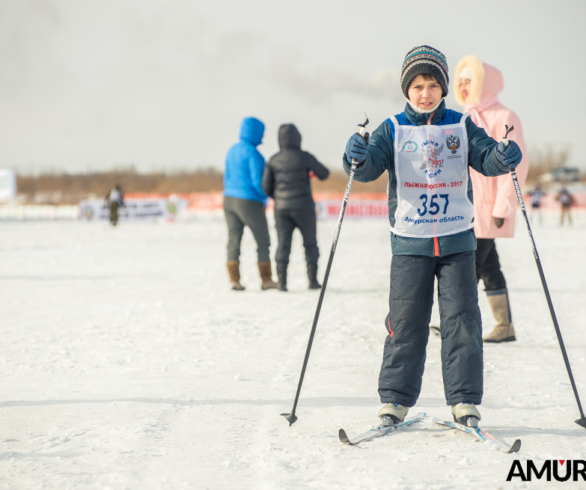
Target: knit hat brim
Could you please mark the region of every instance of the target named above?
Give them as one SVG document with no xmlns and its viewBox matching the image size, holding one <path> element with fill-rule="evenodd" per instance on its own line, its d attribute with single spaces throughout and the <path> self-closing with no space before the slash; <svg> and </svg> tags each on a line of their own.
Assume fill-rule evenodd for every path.
<svg viewBox="0 0 586 490">
<path fill-rule="evenodd" d="M 440 85 L 442 89 L 442 97 L 446 97 L 448 93 L 448 87 L 440 69 L 425 63 L 413 66 L 409 71 L 408 76 L 403 79 L 402 90 L 406 98 L 409 98 L 408 93 L 409 88 L 413 80 L 419 75 L 428 75 L 433 76 Z"/>
</svg>

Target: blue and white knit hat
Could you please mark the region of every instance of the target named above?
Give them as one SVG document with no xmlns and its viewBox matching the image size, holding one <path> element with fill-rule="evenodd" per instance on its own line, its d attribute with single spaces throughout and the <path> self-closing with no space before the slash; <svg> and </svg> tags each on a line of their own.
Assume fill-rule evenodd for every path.
<svg viewBox="0 0 586 490">
<path fill-rule="evenodd" d="M 402 65 L 401 78 L 401 87 L 404 95 L 408 100 L 408 89 L 413 79 L 420 75 L 425 74 L 433 76 L 438 82 L 442 88 L 444 98 L 448 93 L 449 81 L 447 60 L 445 56 L 438 50 L 426 45 L 422 45 L 414 48 L 408 52 Z"/>
</svg>

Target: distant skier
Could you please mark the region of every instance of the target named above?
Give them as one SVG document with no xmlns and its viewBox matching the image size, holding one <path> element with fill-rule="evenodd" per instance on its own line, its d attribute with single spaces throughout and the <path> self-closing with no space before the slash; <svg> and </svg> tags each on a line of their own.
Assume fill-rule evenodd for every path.
<svg viewBox="0 0 586 490">
<path fill-rule="evenodd" d="M 470 173 L 474 192 L 474 231 L 477 239 L 476 258 L 476 272 L 478 282 L 482 279 L 492 312 L 497 323 L 492 332 L 483 338 L 484 342 L 493 343 L 516 341 L 505 277 L 502 272 L 494 238 L 510 237 L 514 236 L 518 199 L 511 176 L 506 174 L 496 178 L 487 177 L 473 169 Z M 482 62 L 475 56 L 466 56 L 456 65 L 454 86 L 455 96 L 458 103 L 464 106 L 464 111 L 470 114 L 472 121 L 479 127 L 484 129 L 488 135 L 499 141 L 505 136 L 506 126 L 515 128 L 511 135 L 520 148 L 522 153 L 526 155 L 521 121 L 515 113 L 500 103 L 498 95 L 504 88 L 503 76 L 497 68 Z M 519 185 L 523 187 L 529 168 L 528 158 L 524 156 L 516 169 Z"/>
<path fill-rule="evenodd" d="M 309 289 L 321 289 L 317 276 L 319 252 L 316 233 L 316 216 L 315 205 L 311 193 L 310 176 L 311 172 L 322 181 L 329 176 L 329 170 L 308 152 L 301 150 L 301 135 L 293 124 L 283 124 L 279 130 L 279 143 L 281 150 L 270 159 L 265 168 L 262 183 L 262 187 L 265 193 L 274 199 L 275 207 L 274 213 L 278 237 L 278 246 L 275 259 L 277 268 L 278 286 L 281 291 L 287 291 L 287 270 L 291 248 L 292 237 L 295 227 L 299 229 L 303 237 L 309 282 Z"/>
<path fill-rule="evenodd" d="M 105 199 L 106 205 L 109 209 L 109 214 L 110 222 L 112 226 L 116 226 L 119 218 L 119 208 L 124 206 L 124 196 L 121 188 L 119 185 L 115 185 L 107 194 Z"/>
<path fill-rule="evenodd" d="M 261 187 L 261 182 L 265 164 L 264 158 L 256 148 L 262 141 L 265 125 L 259 120 L 250 116 L 241 122 L 240 141 L 231 147 L 226 158 L 224 181 L 224 199 L 223 206 L 229 235 L 227 249 L 227 267 L 233 290 L 241 291 L 245 289 L 240 282 L 240 262 L 241 242 L 245 226 L 249 227 L 252 232 L 257 244 L 258 267 L 262 283 L 260 287 L 264 290 L 277 288 L 277 284 L 272 279 L 272 272 L 269 252 L 270 240 L 265 210 L 265 205 L 267 198 Z"/>
<path fill-rule="evenodd" d="M 415 405 L 421 390 L 433 297 L 434 280 L 437 276 L 442 342 L 442 370 L 445 394 L 455 420 L 467 425 L 476 425 L 481 416 L 476 406 L 481 403 L 483 392 L 483 344 L 475 265 L 474 211 L 469 166 L 488 177 L 506 174 L 518 165 L 522 157 L 519 146 L 513 141 L 507 146 L 492 139 L 466 115 L 447 109 L 443 98 L 447 95 L 449 83 L 447 62 L 443 54 L 430 46 L 417 46 L 407 54 L 401 70 L 401 89 L 407 101 L 405 111 L 384 121 L 374 132 L 367 143 L 357 132 L 348 141 L 344 157 L 344 168 L 348 174 L 354 158 L 358 163 L 354 178 L 362 183 L 375 180 L 386 170 L 389 174 L 388 194 L 392 255 L 389 313 L 385 321 L 387 332 L 379 381 L 379 394 L 384 407 L 378 412 L 384 425 L 403 421 L 410 407 Z M 355 250 L 361 255 L 369 252 L 366 248 Z"/>
<path fill-rule="evenodd" d="M 541 184 L 536 183 L 534 188 L 528 192 L 532 199 L 532 209 L 531 218 L 536 214 L 538 215 L 540 224 L 544 223 L 543 222 L 542 214 L 541 209 L 541 204 L 542 198 L 547 194 L 543 190 Z"/>
<path fill-rule="evenodd" d="M 560 225 L 564 225 L 564 217 L 567 216 L 569 225 L 572 225 L 571 208 L 575 203 L 575 199 L 568 190 L 568 189 L 564 187 L 559 192 L 556 198 L 557 201 L 560 202 L 561 208 Z"/>
</svg>

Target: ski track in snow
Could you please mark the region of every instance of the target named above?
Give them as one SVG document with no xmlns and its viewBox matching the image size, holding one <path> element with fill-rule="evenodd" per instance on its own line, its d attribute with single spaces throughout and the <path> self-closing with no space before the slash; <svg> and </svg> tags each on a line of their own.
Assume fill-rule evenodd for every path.
<svg viewBox="0 0 586 490">
<path fill-rule="evenodd" d="M 0 489 L 214 489 L 218 488 L 269 489 L 383 489 L 554 488 L 561 483 L 505 481 L 513 460 L 585 459 L 586 432 L 574 423 L 578 413 L 540 283 L 524 224 L 519 219 L 516 239 L 496 241 L 509 288 L 518 342 L 485 346 L 485 390 L 481 426 L 508 442 L 522 438 L 521 453 L 505 455 L 467 435 L 432 425 L 431 417 L 451 418 L 443 393 L 439 338 L 430 335 L 422 394 L 410 415 L 426 410 L 427 420 L 401 431 L 352 448 L 340 444 L 337 432 L 342 426 L 352 438 L 378 423 L 377 381 L 385 335 L 390 259 L 389 229 L 386 220 L 344 222 L 298 408 L 298 420 L 291 428 L 280 414 L 291 410 L 319 292 L 308 291 L 300 236 L 295 235 L 290 266 L 290 292 L 260 291 L 254 243 L 247 229 L 243 245 L 242 274 L 246 292 L 230 292 L 225 267 L 226 225 L 219 219 L 175 223 L 122 224 L 114 230 L 105 224 L 73 222 L 3 222 L 0 245 L 3 337 L 0 353 Z M 579 390 L 586 401 L 586 341 L 584 335 L 586 272 L 583 245 L 586 241 L 586 220 L 579 215 L 573 228 L 560 228 L 553 218 L 533 230 Z M 321 278 L 328 258 L 335 221 L 319 222 Z M 495 324 L 481 286 L 480 301 L 485 333 Z M 584 488 L 584 484 L 567 482 L 563 488 Z M 273 254 L 277 240 L 272 229 Z M 440 318 L 435 308 L 432 323 Z"/>
</svg>

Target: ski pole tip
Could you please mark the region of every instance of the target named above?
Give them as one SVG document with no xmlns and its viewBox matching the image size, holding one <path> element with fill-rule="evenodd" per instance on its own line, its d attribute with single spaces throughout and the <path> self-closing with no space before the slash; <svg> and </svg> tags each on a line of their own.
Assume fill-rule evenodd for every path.
<svg viewBox="0 0 586 490">
<path fill-rule="evenodd" d="M 289 413 L 282 413 L 281 415 L 286 418 L 289 422 L 290 426 L 298 420 L 297 416 L 293 413 L 287 414 Z"/>
<path fill-rule="evenodd" d="M 586 417 L 582 416 L 581 418 L 576 420 L 575 423 L 586 429 Z"/>
</svg>

